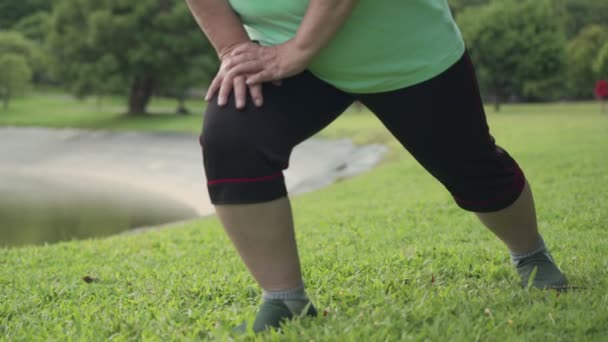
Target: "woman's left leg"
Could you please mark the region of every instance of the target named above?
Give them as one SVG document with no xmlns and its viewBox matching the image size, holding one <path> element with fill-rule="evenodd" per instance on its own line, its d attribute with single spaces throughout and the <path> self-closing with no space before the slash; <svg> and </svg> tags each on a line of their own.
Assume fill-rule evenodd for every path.
<svg viewBox="0 0 608 342">
<path fill-rule="evenodd" d="M 566 279 L 553 262 L 538 231 L 534 203 L 531 191 L 519 166 L 505 150 L 496 145 L 489 131 L 472 64 L 466 53 L 460 61 L 439 76 L 414 86 L 395 91 L 378 94 L 362 95 L 358 98 L 375 113 L 384 124 L 411 154 L 436 178 L 450 191 L 458 205 L 466 210 L 475 212 L 482 222 L 505 243 L 511 252 L 513 260 L 522 279 L 522 285 L 526 285 L 533 270 L 537 269 L 533 285 L 539 287 L 562 287 L 566 285 Z"/>
<path fill-rule="evenodd" d="M 481 222 L 487 227 L 505 243 L 511 252 L 518 254 L 524 254 L 536 248 L 541 238 L 538 231 L 534 201 L 529 184 L 526 182 L 522 191 L 518 199 L 511 205 L 504 209 L 494 212 L 480 213 L 476 213 Z"/>
<path fill-rule="evenodd" d="M 322 129 L 340 115 L 353 101 L 352 97 L 317 78 L 308 71 L 283 80 L 280 87 L 264 83 L 265 105 L 259 108 L 251 105 L 250 98 L 246 108 L 240 110 L 235 107 L 232 94 L 228 105 L 220 108 L 214 100 L 207 105 L 201 142 L 210 198 L 225 229 L 246 266 L 263 290 L 263 300 L 253 325 L 253 331 L 262 331 L 272 327 L 279 327 L 282 322 L 300 314 L 313 316 L 317 313 L 305 293 L 294 231 L 294 224 L 283 173 L 288 166 L 292 148 Z"/>
</svg>

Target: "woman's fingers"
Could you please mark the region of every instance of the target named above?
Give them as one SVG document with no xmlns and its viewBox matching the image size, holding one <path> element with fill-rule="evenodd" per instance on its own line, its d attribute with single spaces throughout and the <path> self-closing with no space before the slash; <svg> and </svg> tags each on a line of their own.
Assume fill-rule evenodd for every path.
<svg viewBox="0 0 608 342">
<path fill-rule="evenodd" d="M 248 76 L 246 82 L 248 85 L 259 84 L 265 82 L 272 82 L 276 85 L 275 81 L 277 81 L 270 72 L 266 69 L 263 70 L 259 72 Z"/>
<path fill-rule="evenodd" d="M 223 63 L 223 68 L 228 71 L 229 71 L 235 67 L 247 62 L 254 61 L 259 59 L 256 54 L 249 53 L 246 53 L 235 56 L 232 56 L 226 60 L 224 64 Z"/>
<path fill-rule="evenodd" d="M 253 84 L 255 85 L 251 85 L 247 88 L 249 88 L 250 95 L 255 106 L 260 107 L 263 105 L 263 101 L 262 86 L 261 84 Z"/>
<path fill-rule="evenodd" d="M 233 88 L 235 100 L 235 105 L 237 109 L 242 109 L 245 107 L 247 95 L 247 86 L 245 82 L 245 76 L 238 76 L 233 78 Z"/>
<path fill-rule="evenodd" d="M 224 106 L 228 103 L 228 98 L 231 92 L 234 85 L 234 77 L 224 76 L 219 89 L 218 100 L 218 105 L 220 106 Z"/>
<path fill-rule="evenodd" d="M 231 77 L 236 77 L 236 75 L 250 74 L 254 74 L 260 72 L 264 69 L 264 65 L 259 61 L 247 61 L 235 66 L 231 69 L 228 71 L 228 75 L 233 76 Z"/>
<path fill-rule="evenodd" d="M 262 84 L 257 84 L 247 85 L 246 80 L 248 79 L 243 75 L 239 75 L 232 77 L 227 76 L 223 77 L 218 75 L 213 81 L 207 92 L 205 99 L 209 102 L 217 92 L 218 94 L 218 105 L 223 106 L 227 105 L 229 96 L 232 91 L 234 91 L 235 105 L 237 109 L 242 109 L 246 106 L 247 98 L 247 92 L 249 91 L 250 96 L 255 106 L 260 107 L 263 105 Z"/>
<path fill-rule="evenodd" d="M 210 101 L 213 98 L 220 87 L 223 79 L 219 73 L 213 80 L 206 93 L 205 98 L 206 101 Z"/>
<path fill-rule="evenodd" d="M 235 104 L 236 108 L 241 109 L 246 107 L 248 91 L 254 104 L 259 107 L 263 105 L 262 82 L 271 81 L 276 85 L 280 85 L 280 81 L 275 76 L 277 73 L 273 68 L 271 61 L 266 58 L 268 54 L 261 53 L 266 49 L 254 43 L 239 45 L 223 58 L 222 65 L 218 74 L 212 82 L 205 97 L 208 101 L 217 95 L 217 101 L 218 105 L 223 106 L 227 105 L 230 94 L 234 90 Z"/>
</svg>

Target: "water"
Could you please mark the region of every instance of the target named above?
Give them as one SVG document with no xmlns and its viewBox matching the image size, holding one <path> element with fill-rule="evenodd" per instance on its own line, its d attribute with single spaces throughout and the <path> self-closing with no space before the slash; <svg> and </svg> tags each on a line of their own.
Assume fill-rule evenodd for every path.
<svg viewBox="0 0 608 342">
<path fill-rule="evenodd" d="M 161 195 L 107 182 L 66 179 L 54 179 L 24 174 L 15 174 L 0 170 L 0 247 L 50 243 L 75 239 L 108 236 L 138 227 L 155 225 L 197 217 L 196 211 L 178 202 L 169 199 Z"/>
<path fill-rule="evenodd" d="M 87 131 L 89 130 L 0 127 L 0 246 L 18 246 L 113 235 L 135 228 L 157 225 L 212 214 L 214 210 L 206 191 L 200 148 L 197 135 L 170 133 Z M 296 147 L 290 161 L 290 168 L 285 173 L 287 187 L 291 195 L 320 189 L 339 179 L 349 177 L 369 169 L 379 161 L 386 147 L 375 145 L 357 146 L 347 140 L 318 140 L 312 139 Z"/>
</svg>

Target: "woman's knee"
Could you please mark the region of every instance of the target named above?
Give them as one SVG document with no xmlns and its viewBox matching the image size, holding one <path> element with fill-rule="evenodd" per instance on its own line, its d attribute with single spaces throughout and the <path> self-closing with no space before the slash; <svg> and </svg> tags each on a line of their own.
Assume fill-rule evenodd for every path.
<svg viewBox="0 0 608 342">
<path fill-rule="evenodd" d="M 286 195 L 286 191 L 282 172 L 287 166 L 287 161 L 289 157 L 288 148 L 280 148 L 280 144 L 262 130 L 248 124 L 247 120 L 240 120 L 231 117 L 234 113 L 208 111 L 205 120 L 203 131 L 199 138 L 202 150 L 204 167 L 207 180 L 207 184 L 212 203 L 217 204 L 235 204 L 258 203 L 276 199 Z"/>
<path fill-rule="evenodd" d="M 465 210 L 482 213 L 499 211 L 510 206 L 519 198 L 526 184 L 525 175 L 515 160 L 502 148 L 496 146 L 495 152 L 489 157 L 470 160 L 453 172 L 454 177 L 450 177 L 450 182 L 446 185 L 458 205 Z"/>
</svg>

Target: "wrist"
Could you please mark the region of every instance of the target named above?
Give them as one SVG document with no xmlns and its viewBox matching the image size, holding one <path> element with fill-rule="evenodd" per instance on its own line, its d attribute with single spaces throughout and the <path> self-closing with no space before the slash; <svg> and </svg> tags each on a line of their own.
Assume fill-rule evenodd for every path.
<svg viewBox="0 0 608 342">
<path fill-rule="evenodd" d="M 216 52 L 220 61 L 221 61 L 234 50 L 234 49 L 243 44 L 246 44 L 252 42 L 249 40 L 245 40 L 241 41 L 238 41 L 231 44 L 228 44 L 217 50 Z"/>
<path fill-rule="evenodd" d="M 304 42 L 296 36 L 296 37 L 286 42 L 287 48 L 292 51 L 292 55 L 294 55 L 303 63 L 307 64 L 311 61 L 318 51 L 318 49 Z"/>
</svg>

